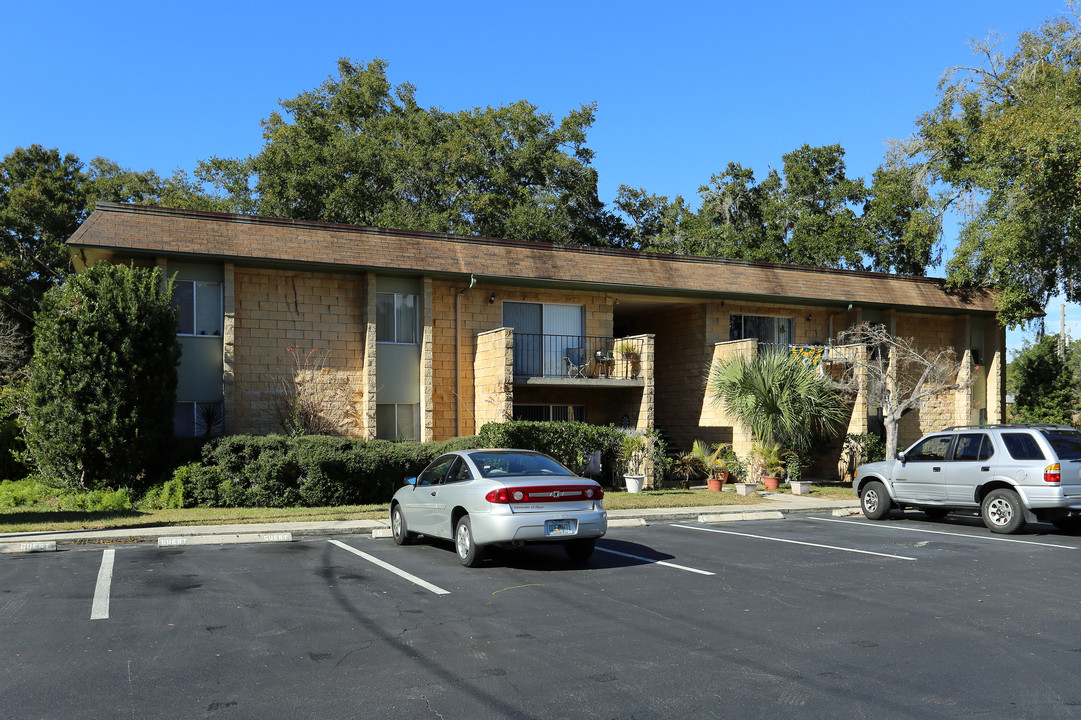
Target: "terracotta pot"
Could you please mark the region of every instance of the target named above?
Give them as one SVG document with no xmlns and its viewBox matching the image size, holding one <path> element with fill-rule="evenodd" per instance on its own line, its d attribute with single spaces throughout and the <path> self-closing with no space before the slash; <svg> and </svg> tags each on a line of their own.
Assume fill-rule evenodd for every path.
<svg viewBox="0 0 1081 720">
<path fill-rule="evenodd" d="M 766 490 L 775 490 L 779 488 L 780 483 L 780 479 L 775 477 L 763 477 L 762 480 L 764 484 Z"/>
<path fill-rule="evenodd" d="M 711 491 L 721 491 L 723 486 L 729 478 L 729 471 L 725 470 L 726 471 L 720 471 L 714 475 L 709 476 L 707 479 L 707 488 Z"/>
</svg>

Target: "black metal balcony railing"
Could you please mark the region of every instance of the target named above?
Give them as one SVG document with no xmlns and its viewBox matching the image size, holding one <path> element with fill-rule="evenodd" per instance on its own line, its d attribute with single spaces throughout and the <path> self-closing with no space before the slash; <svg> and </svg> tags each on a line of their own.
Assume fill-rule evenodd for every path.
<svg viewBox="0 0 1081 720">
<path fill-rule="evenodd" d="M 514 337 L 513 361 L 514 365 L 513 373 L 517 377 L 580 378 L 637 378 L 640 373 L 642 352 L 644 348 L 644 338 L 620 339 L 604 336 L 566 335 L 546 335 L 515 332 Z"/>
</svg>

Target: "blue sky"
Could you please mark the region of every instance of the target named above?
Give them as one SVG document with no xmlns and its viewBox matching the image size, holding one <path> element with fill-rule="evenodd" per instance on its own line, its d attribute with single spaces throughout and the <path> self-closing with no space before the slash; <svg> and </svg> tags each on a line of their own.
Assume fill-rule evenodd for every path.
<svg viewBox="0 0 1081 720">
<path fill-rule="evenodd" d="M 733 160 L 753 168 L 759 177 L 799 145 L 841 144 L 846 150 L 849 175 L 869 178 L 884 156 L 887 139 L 909 136 L 918 115 L 934 106 L 938 82 L 946 68 L 975 62 L 967 42 L 998 32 L 1009 47 L 1018 33 L 1067 10 L 1063 0 L 912 0 L 902 3 L 834 2 L 571 2 L 521 3 L 489 2 L 278 2 L 59 2 L 5 2 L 5 72 L 0 75 L 0 153 L 35 142 L 89 159 L 101 155 L 136 170 L 192 170 L 200 158 L 254 154 L 261 145 L 260 120 L 277 109 L 277 100 L 314 88 L 335 71 L 338 57 L 388 60 L 391 83 L 412 82 L 420 104 L 452 110 L 528 100 L 557 117 L 584 103 L 597 102 L 597 117 L 588 140 L 600 178 L 600 198 L 609 204 L 622 183 L 670 196 L 681 194 L 697 206 L 697 189 Z M 1069 333 L 1081 336 L 1081 311 L 1067 307 Z M 1059 304 L 1048 307 L 1048 328 L 1058 330 Z M 1019 347 L 1023 333 L 1010 332 L 1010 349 Z"/>
</svg>

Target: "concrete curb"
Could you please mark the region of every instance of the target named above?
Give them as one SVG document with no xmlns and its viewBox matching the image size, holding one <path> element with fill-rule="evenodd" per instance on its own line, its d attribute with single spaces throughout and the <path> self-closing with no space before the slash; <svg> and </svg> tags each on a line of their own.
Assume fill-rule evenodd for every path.
<svg viewBox="0 0 1081 720">
<path fill-rule="evenodd" d="M 216 526 L 186 526 L 106 530 L 52 531 L 0 534 L 0 553 L 15 553 L 55 551 L 59 546 L 120 543 L 157 543 L 160 547 L 251 542 L 280 542 L 302 537 L 353 535 L 370 532 L 373 538 L 391 538 L 389 520 L 366 520 L 240 524 Z M 608 527 L 643 527 L 655 522 L 688 521 L 707 523 L 767 519 L 781 519 L 788 515 L 832 513 L 836 517 L 844 517 L 859 514 L 859 502 L 855 500 L 819 500 L 784 494 L 763 494 L 764 498 L 772 501 L 776 505 L 744 505 L 648 509 L 640 510 L 608 510 Z"/>
</svg>

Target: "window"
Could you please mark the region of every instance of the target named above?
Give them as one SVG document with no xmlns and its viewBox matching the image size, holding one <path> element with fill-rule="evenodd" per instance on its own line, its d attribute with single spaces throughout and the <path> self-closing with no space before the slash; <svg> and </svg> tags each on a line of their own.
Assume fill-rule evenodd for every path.
<svg viewBox="0 0 1081 720">
<path fill-rule="evenodd" d="M 550 421 L 585 421 L 586 413 L 586 406 L 546 405 L 522 405 L 514 404 L 511 418 L 516 421 L 533 421 L 537 422 Z"/>
<path fill-rule="evenodd" d="M 440 458 L 427 468 L 418 476 L 417 485 L 436 485 L 441 483 L 452 463 L 458 460 L 458 456 L 453 455 L 449 455 Z"/>
<path fill-rule="evenodd" d="M 1004 432 L 1001 437 L 1010 456 L 1016 460 L 1044 460 L 1045 456 L 1035 439 L 1030 433 L 1012 433 Z"/>
<path fill-rule="evenodd" d="M 219 402 L 204 402 L 180 401 L 174 407 L 174 436 L 180 438 L 219 436 L 223 433 L 223 404 Z"/>
<path fill-rule="evenodd" d="M 730 340 L 756 339 L 762 344 L 792 344 L 793 334 L 793 319 L 789 318 L 732 314 L 730 318 Z"/>
<path fill-rule="evenodd" d="M 208 336 L 221 336 L 223 320 L 222 315 L 222 284 L 218 282 L 189 281 L 178 280 L 174 282 L 171 304 L 178 309 L 178 326 L 177 333 L 181 335 Z"/>
<path fill-rule="evenodd" d="M 1048 440 L 1056 454 L 1060 460 L 1081 460 L 1081 433 L 1071 430 L 1040 430 L 1041 434 Z"/>
<path fill-rule="evenodd" d="M 389 293 L 376 293 L 377 304 L 376 333 L 377 342 L 408 344 L 418 344 L 418 327 L 417 294 Z"/>
<path fill-rule="evenodd" d="M 962 434 L 958 436 L 953 459 L 955 461 L 982 461 L 990 459 L 994 453 L 993 447 L 989 435 L 981 433 L 974 434 Z"/>
<path fill-rule="evenodd" d="M 401 440 L 419 440 L 419 406 L 415 404 L 376 404 L 376 438 L 394 441 Z"/>
<path fill-rule="evenodd" d="M 906 453 L 906 461 L 917 462 L 932 462 L 945 460 L 948 448 L 952 437 L 946 434 L 945 436 L 933 436 L 923 440 Z"/>
<path fill-rule="evenodd" d="M 447 475 L 445 481 L 447 484 L 452 483 L 468 481 L 473 479 L 467 463 L 463 459 L 459 457 Z"/>
<path fill-rule="evenodd" d="M 581 348 L 584 343 L 584 306 L 543 303 L 509 302 L 503 302 L 503 325 L 514 329 L 513 372 L 515 376 L 538 376 L 557 377 L 566 373 L 564 359 L 569 348 Z"/>
</svg>

